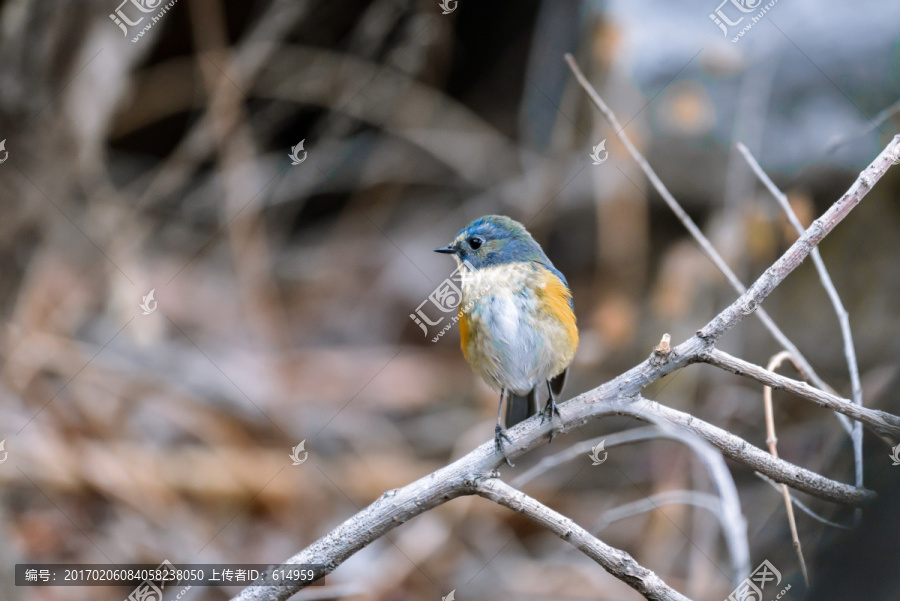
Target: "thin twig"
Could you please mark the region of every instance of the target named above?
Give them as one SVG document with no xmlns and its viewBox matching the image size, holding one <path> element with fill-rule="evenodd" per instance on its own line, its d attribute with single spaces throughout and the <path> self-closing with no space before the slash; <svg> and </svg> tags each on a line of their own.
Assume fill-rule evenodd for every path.
<svg viewBox="0 0 900 601">
<path fill-rule="evenodd" d="M 756 365 L 732 356 L 718 349 L 713 349 L 700 357 L 699 360 L 736 374 L 750 378 L 773 388 L 786 390 L 800 397 L 843 414 L 868 426 L 876 433 L 888 439 L 900 439 L 900 418 L 884 411 L 858 406 L 848 400 L 813 387 L 805 383 L 776 374 Z"/>
<path fill-rule="evenodd" d="M 657 426 L 637 428 L 578 443 L 560 452 L 543 458 L 539 463 L 520 475 L 511 482 L 512 486 L 519 488 L 540 474 L 567 461 L 583 456 L 587 459 L 590 450 L 601 441 L 605 441 L 604 449 L 660 438 L 676 440 L 690 447 L 705 466 L 718 492 L 716 514 L 719 519 L 732 563 L 734 583 L 738 583 L 750 574 L 750 553 L 746 530 L 746 521 L 741 511 L 739 499 L 734 481 L 720 453 L 692 432 L 670 426 L 660 419 Z M 648 413 L 642 419 L 651 417 Z"/>
<path fill-rule="evenodd" d="M 880 127 L 883 123 L 896 114 L 900 112 L 900 99 L 894 103 L 881 111 L 873 118 L 869 122 L 866 126 L 859 130 L 850 134 L 840 137 L 827 147 L 823 154 L 824 156 L 831 155 L 838 147 L 851 140 L 860 137 Z"/>
<path fill-rule="evenodd" d="M 649 496 L 643 499 L 624 504 L 608 510 L 601 514 L 596 527 L 599 532 L 614 522 L 659 508 L 660 505 L 685 504 L 704 509 L 710 512 L 721 522 L 721 504 L 718 497 L 709 493 L 693 490 L 667 490 Z"/>
<path fill-rule="evenodd" d="M 704 253 L 725 276 L 728 281 L 739 294 L 743 295 L 747 290 L 714 247 L 666 187 L 643 156 L 632 143 L 615 115 L 586 78 L 571 55 L 566 53 L 565 58 L 571 70 L 594 104 L 610 123 L 623 144 L 644 172 L 648 179 L 672 211 L 696 241 Z M 758 308 L 756 312 L 762 322 L 780 345 L 791 352 L 801 363 L 813 382 L 822 389 L 826 389 L 827 385 L 817 374 L 799 350 L 786 336 L 762 308 Z M 840 418 L 848 434 L 852 434 L 852 424 L 845 418 Z"/>
<path fill-rule="evenodd" d="M 617 578 L 628 584 L 647 599 L 656 600 L 689 601 L 686 597 L 670 587 L 656 574 L 637 563 L 628 553 L 605 544 L 569 518 L 547 507 L 524 493 L 513 488 L 497 478 L 478 479 L 475 488 L 475 493 L 521 514 L 551 531 L 580 550 Z"/>
<path fill-rule="evenodd" d="M 721 452 L 712 446 L 700 436 L 688 429 L 675 427 L 667 420 L 659 419 L 654 422 L 661 428 L 665 436 L 676 439 L 690 447 L 706 467 L 720 500 L 720 522 L 732 562 L 734 585 L 737 586 L 742 580 L 750 576 L 750 551 L 746 520 L 741 510 L 740 501 L 735 483 Z"/>
<path fill-rule="evenodd" d="M 863 402 L 861 383 L 856 355 L 850 326 L 848 313 L 844 307 L 817 247 L 810 253 L 820 280 L 828 295 L 839 321 L 844 347 L 844 352 L 850 377 L 853 402 L 862 407 Z M 797 232 L 802 235 L 804 229 L 787 198 L 765 173 L 745 145 L 738 143 L 737 147 L 747 161 L 750 167 L 776 200 Z M 853 444 L 856 485 L 863 486 L 863 460 L 862 451 L 863 441 L 862 426 L 858 421 L 854 426 L 851 436 Z M 805 379 L 809 379 L 802 369 L 798 369 Z"/>
<path fill-rule="evenodd" d="M 561 451 L 544 457 L 536 464 L 514 478 L 510 483 L 514 488 L 521 488 L 538 476 L 558 466 L 568 462 L 581 456 L 587 456 L 599 442 L 605 441 L 605 450 L 618 446 L 626 445 L 662 437 L 664 436 L 659 428 L 655 426 L 647 426 L 621 431 L 608 435 L 576 443 Z"/>
<path fill-rule="evenodd" d="M 851 530 L 850 526 L 845 525 L 831 521 L 819 515 L 799 500 L 792 495 L 790 497 L 792 504 L 809 516 L 819 522 L 830 526 L 846 530 Z M 773 490 L 780 491 L 782 485 L 774 481 L 763 474 L 755 471 L 755 475 L 773 487 Z"/>
<path fill-rule="evenodd" d="M 789 491 L 786 485 L 781 484 L 782 491 L 794 547 L 797 554 L 806 586 L 809 587 L 809 579 L 795 520 Z M 767 444 L 772 455 L 778 458 L 777 445 L 777 439 L 775 431 L 774 416 L 772 397 L 772 387 L 764 386 L 763 392 L 767 433 Z M 782 351 L 771 358 L 766 369 L 773 372 L 788 358 L 796 368 L 797 364 L 788 351 Z"/>
</svg>

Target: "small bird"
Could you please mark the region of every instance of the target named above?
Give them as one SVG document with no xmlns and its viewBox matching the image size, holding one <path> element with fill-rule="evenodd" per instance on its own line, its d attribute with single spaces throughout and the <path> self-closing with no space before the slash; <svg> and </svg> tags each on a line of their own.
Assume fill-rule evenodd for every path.
<svg viewBox="0 0 900 601">
<path fill-rule="evenodd" d="M 462 353 L 473 369 L 500 397 L 494 438 L 496 447 L 509 465 L 513 466 L 503 449 L 503 441 L 511 442 L 500 423 L 504 398 L 508 401 L 504 424 L 508 429 L 538 412 L 537 392 L 539 387 L 546 385 L 549 397 L 542 414 L 542 422 L 560 414 L 555 399 L 561 392 L 578 343 L 578 333 L 571 292 L 563 274 L 555 268 L 540 246 L 522 224 L 506 216 L 488 215 L 475 220 L 461 230 L 450 244 L 434 251 L 453 255 L 460 269 L 461 281 L 459 320 Z"/>
</svg>

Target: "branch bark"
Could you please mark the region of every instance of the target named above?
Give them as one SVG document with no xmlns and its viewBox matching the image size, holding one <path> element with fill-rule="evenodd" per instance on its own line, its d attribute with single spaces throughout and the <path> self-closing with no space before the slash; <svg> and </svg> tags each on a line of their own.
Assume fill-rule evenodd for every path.
<svg viewBox="0 0 900 601">
<path fill-rule="evenodd" d="M 493 501 L 527 517 L 576 547 L 613 575 L 649 599 L 663 601 L 691 601 L 670 587 L 653 572 L 637 563 L 628 553 L 605 544 L 568 518 L 547 507 L 531 497 L 511 487 L 497 478 L 491 478 L 478 481 L 475 490 L 476 494 Z"/>
<path fill-rule="evenodd" d="M 712 349 L 701 356 L 700 360 L 730 372 L 750 378 L 774 389 L 784 389 L 800 397 L 843 414 L 867 426 L 880 436 L 892 439 L 900 439 L 900 418 L 880 410 L 866 408 L 848 400 L 815 388 L 805 383 L 774 373 L 754 364 L 732 356 L 718 349 Z"/>
<path fill-rule="evenodd" d="M 764 474 L 777 482 L 783 483 L 821 499 L 846 505 L 859 506 L 873 499 L 875 495 L 870 491 L 834 481 L 809 470 L 795 465 L 773 456 L 730 432 L 690 415 L 639 396 L 640 406 L 622 407 L 621 413 L 643 420 L 662 421 L 690 430 L 718 449 L 726 456 Z"/>
</svg>

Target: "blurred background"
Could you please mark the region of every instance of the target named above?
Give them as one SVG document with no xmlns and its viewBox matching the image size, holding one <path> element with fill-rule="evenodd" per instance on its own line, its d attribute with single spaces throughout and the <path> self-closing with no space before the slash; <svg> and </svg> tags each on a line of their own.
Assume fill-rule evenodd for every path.
<svg viewBox="0 0 900 601">
<path fill-rule="evenodd" d="M 869 0 L 825 7 L 811 0 L 780 1 L 739 37 L 751 14 L 725 32 L 710 17 L 719 9 L 734 22 L 750 2 L 515 0 L 420 0 L 106 1 L 4 0 L 0 7 L 0 224 L 0 438 L 6 442 L 0 476 L 0 599 L 123 600 L 127 588 L 15 588 L 12 566 L 25 562 L 148 563 L 280 562 L 305 547 L 390 489 L 410 483 L 491 439 L 497 397 L 464 363 L 455 326 L 434 342 L 439 326 L 424 331 L 410 318 L 455 266 L 433 251 L 481 214 L 506 214 L 524 223 L 571 284 L 582 339 L 563 398 L 589 390 L 644 359 L 666 331 L 681 343 L 736 296 L 673 216 L 569 73 L 562 55 L 571 51 L 657 173 L 747 285 L 797 238 L 783 214 L 734 148 L 746 143 L 806 225 L 840 196 L 900 126 L 900 6 Z M 479 498 L 462 498 L 419 516 L 355 555 L 300 599 L 438 600 L 454 589 L 457 599 L 640 599 L 637 594 L 567 544 L 504 508 Z M 531 480 L 524 490 L 634 557 L 692 600 L 721 600 L 735 587 L 716 514 L 677 503 L 610 522 L 608 510 L 669 490 L 715 491 L 704 469 L 683 445 L 663 440 L 614 448 L 600 467 L 581 456 Z M 900 176 L 894 168 L 822 245 L 821 252 L 850 316 L 866 405 L 898 413 Z M 763 306 L 829 384 L 846 397 L 852 393 L 837 318 L 809 260 Z M 649 397 L 723 427 L 765 449 L 762 387 L 706 366 L 692 366 L 646 391 Z M 851 441 L 833 414 L 776 391 L 775 416 L 781 457 L 834 479 L 854 482 Z M 767 558 L 793 586 L 786 599 L 803 599 L 804 591 L 780 493 L 740 464 L 730 463 L 746 518 L 753 568 Z M 842 531 L 797 511 L 798 529 L 814 584 L 852 570 L 834 557 Z M 576 442 L 642 425 L 621 417 L 599 420 L 501 469 L 506 481 Z M 722 349 L 763 366 L 781 348 L 753 316 L 722 340 Z M 898 479 L 887 444 L 866 433 L 865 484 L 886 494 Z M 896 544 L 878 547 L 864 538 L 853 574 L 875 566 L 881 578 L 898 559 Z M 795 493 L 810 508 L 837 524 L 851 524 L 853 511 Z M 192 588 L 182 599 L 229 600 L 240 588 Z M 895 544 L 898 518 L 886 510 L 875 528 Z M 604 139 L 609 159 L 595 166 L 588 154 Z M 289 456 L 303 440 L 300 466 Z"/>
</svg>

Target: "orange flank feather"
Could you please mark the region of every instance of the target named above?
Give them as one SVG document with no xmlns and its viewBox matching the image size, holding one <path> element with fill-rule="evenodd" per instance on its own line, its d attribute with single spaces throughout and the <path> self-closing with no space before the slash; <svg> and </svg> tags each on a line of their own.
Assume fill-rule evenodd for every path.
<svg viewBox="0 0 900 601">
<path fill-rule="evenodd" d="M 465 359 L 468 360 L 467 352 L 467 348 L 470 336 L 469 326 L 464 312 L 460 308 L 458 312 L 459 320 L 459 329 L 462 353 Z"/>
<path fill-rule="evenodd" d="M 540 270 L 544 286 L 536 288 L 535 292 L 541 304 L 542 310 L 551 315 L 563 325 L 568 339 L 568 345 L 574 355 L 579 339 L 575 315 L 570 304 L 571 298 L 571 292 L 557 276 L 548 270 L 541 268 Z"/>
</svg>

